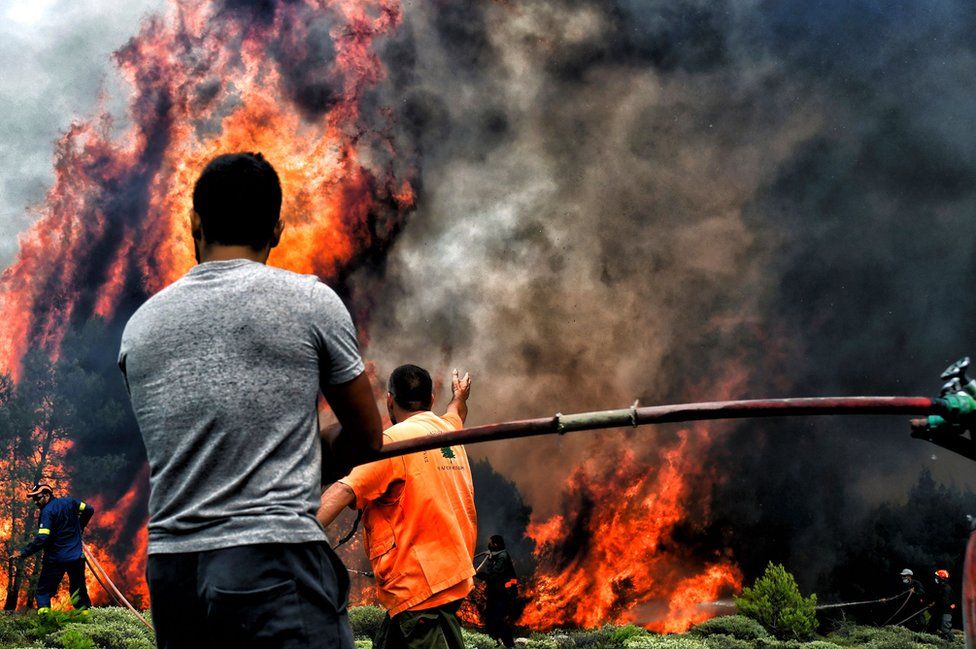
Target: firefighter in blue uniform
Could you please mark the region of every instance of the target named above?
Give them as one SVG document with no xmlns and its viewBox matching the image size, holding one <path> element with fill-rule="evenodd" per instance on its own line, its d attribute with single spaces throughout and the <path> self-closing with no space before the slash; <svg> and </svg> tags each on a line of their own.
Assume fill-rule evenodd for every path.
<svg viewBox="0 0 976 649">
<path fill-rule="evenodd" d="M 49 612 L 52 598 L 56 594 L 66 573 L 69 580 L 69 589 L 74 607 L 80 609 L 89 608 L 90 602 L 85 581 L 85 561 L 82 548 L 82 532 L 94 513 L 93 507 L 72 497 L 55 498 L 51 486 L 43 483 L 34 486 L 27 494 L 40 510 L 39 528 L 36 537 L 21 552 L 18 558 L 25 558 L 43 549 L 44 553 L 37 588 L 36 602 L 40 613 Z"/>
</svg>

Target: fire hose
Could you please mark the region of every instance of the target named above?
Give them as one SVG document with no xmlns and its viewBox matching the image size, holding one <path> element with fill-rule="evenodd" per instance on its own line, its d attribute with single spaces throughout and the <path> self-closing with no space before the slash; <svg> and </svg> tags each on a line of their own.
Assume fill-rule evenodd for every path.
<svg viewBox="0 0 976 649">
<path fill-rule="evenodd" d="M 433 434 L 386 444 L 366 461 L 389 458 L 448 446 L 555 434 L 563 435 L 571 432 L 670 423 L 727 419 L 831 415 L 928 415 L 945 419 L 958 416 L 951 410 L 955 407 L 942 398 L 877 396 L 873 397 L 830 397 L 742 400 L 676 404 L 642 407 L 635 404 L 630 408 L 569 414 L 558 413 L 551 417 L 521 420 L 473 427 L 460 430 Z M 965 414 L 976 413 L 976 400 L 970 397 Z"/>
<path fill-rule="evenodd" d="M 873 604 L 884 603 L 898 599 L 905 595 L 909 595 L 913 592 L 913 589 L 909 589 L 896 595 L 871 600 L 851 602 L 846 602 L 820 605 L 815 606 L 817 610 L 840 608 Z M 900 607 L 897 611 L 901 611 Z"/>
<path fill-rule="evenodd" d="M 114 584 L 106 572 L 85 543 L 82 547 L 86 562 L 99 584 L 116 602 L 130 610 L 139 620 L 143 624 L 153 632 L 153 626 L 145 618 L 122 594 Z"/>
<path fill-rule="evenodd" d="M 939 397 L 863 396 L 739 400 L 675 404 L 641 407 L 635 402 L 630 408 L 569 414 L 558 413 L 551 417 L 511 421 L 434 434 L 390 443 L 364 461 L 371 461 L 449 446 L 554 434 L 563 435 L 571 432 L 670 423 L 727 419 L 838 415 L 927 415 L 911 421 L 912 436 L 941 446 L 976 461 L 976 442 L 965 434 L 976 427 L 976 381 L 966 375 L 971 361 L 966 357 L 953 364 L 942 373 L 941 378 L 946 380 Z"/>
</svg>

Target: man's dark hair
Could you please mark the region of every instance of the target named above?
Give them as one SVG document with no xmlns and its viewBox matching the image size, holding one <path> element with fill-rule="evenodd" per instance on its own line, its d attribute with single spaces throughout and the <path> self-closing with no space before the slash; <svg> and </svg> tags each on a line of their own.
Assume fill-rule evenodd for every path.
<svg viewBox="0 0 976 649">
<path fill-rule="evenodd" d="M 193 193 L 193 208 L 200 218 L 206 242 L 228 245 L 246 245 L 255 250 L 261 250 L 271 241 L 275 227 L 279 219 L 282 200 L 282 193 L 278 176 L 271 164 L 259 153 L 242 152 L 221 155 L 213 159 L 202 172 L 195 185 Z"/>
<path fill-rule="evenodd" d="M 505 542 L 503 537 L 499 535 L 492 535 L 489 539 L 489 544 L 499 549 L 505 549 Z"/>
<path fill-rule="evenodd" d="M 429 410 L 432 405 L 432 381 L 428 372 L 424 369 L 415 365 L 407 364 L 397 368 L 391 373 L 388 383 L 388 390 L 393 397 L 396 404 L 405 410 L 412 411 Z"/>
</svg>

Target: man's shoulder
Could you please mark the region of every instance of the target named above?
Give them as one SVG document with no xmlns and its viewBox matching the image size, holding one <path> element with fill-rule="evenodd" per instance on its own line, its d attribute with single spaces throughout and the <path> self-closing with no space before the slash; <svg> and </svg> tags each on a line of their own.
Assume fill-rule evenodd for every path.
<svg viewBox="0 0 976 649">
<path fill-rule="evenodd" d="M 337 293 L 315 275 L 303 274 L 272 266 L 262 265 L 251 270 L 254 281 L 261 285 L 262 291 L 269 295 L 273 294 L 284 297 L 284 299 L 298 303 L 316 313 L 326 312 L 345 311 L 345 306 Z"/>
<path fill-rule="evenodd" d="M 248 270 L 257 276 L 267 281 L 297 288 L 303 290 L 310 290 L 313 285 L 322 283 L 316 275 L 298 273 L 283 268 L 262 264 L 256 264 Z"/>
<path fill-rule="evenodd" d="M 51 500 L 45 508 L 49 513 L 54 514 L 66 509 L 70 508 L 70 497 L 58 497 Z"/>
<path fill-rule="evenodd" d="M 179 296 L 182 290 L 182 286 L 186 280 L 186 276 L 184 276 L 147 298 L 132 314 L 129 318 L 125 329 L 132 332 L 139 324 L 151 318 L 159 311 L 175 300 L 179 301 Z"/>
</svg>

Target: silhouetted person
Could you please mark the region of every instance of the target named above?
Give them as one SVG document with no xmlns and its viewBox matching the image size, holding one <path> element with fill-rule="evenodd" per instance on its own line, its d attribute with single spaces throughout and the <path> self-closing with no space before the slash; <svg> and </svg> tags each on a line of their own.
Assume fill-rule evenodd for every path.
<svg viewBox="0 0 976 649">
<path fill-rule="evenodd" d="M 950 577 L 947 570 L 941 569 L 936 571 L 934 581 L 935 585 L 932 596 L 933 604 L 930 626 L 931 632 L 936 633 L 947 639 L 952 639 L 952 612 L 955 607 L 952 588 L 948 581 Z"/>
<path fill-rule="evenodd" d="M 147 577 L 159 648 L 250 647 L 352 649 L 353 641 L 346 614 L 349 574 L 330 546 L 316 516 L 321 492 L 323 453 L 347 467 L 381 445 L 382 423 L 358 348 L 357 333 L 348 311 L 334 291 L 316 278 L 266 266 L 271 249 L 277 246 L 284 226 L 279 217 L 283 196 L 276 171 L 259 153 L 221 154 L 207 165 L 194 186 L 190 227 L 199 263 L 181 278 L 149 299 L 130 319 L 123 334 L 119 359 L 147 452 L 150 469 L 149 530 Z M 316 406 L 321 393 L 327 400 L 343 429 L 333 441 L 321 439 Z"/>
<path fill-rule="evenodd" d="M 921 612 L 930 606 L 927 598 L 925 589 L 921 582 L 914 578 L 914 574 L 912 570 L 906 568 L 900 572 L 901 581 L 905 588 L 910 591 L 908 603 L 904 608 L 905 614 L 901 617 L 909 617 L 905 622 L 906 627 L 921 631 L 925 629 L 924 616 Z M 914 612 L 919 614 L 910 617 Z"/>
<path fill-rule="evenodd" d="M 486 583 L 486 599 L 485 622 L 487 635 L 500 642 L 506 647 L 514 647 L 512 619 L 517 592 L 517 577 L 512 560 L 506 549 L 503 537 L 499 535 L 490 536 L 488 545 L 489 555 L 475 575 Z"/>
</svg>

